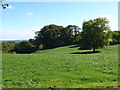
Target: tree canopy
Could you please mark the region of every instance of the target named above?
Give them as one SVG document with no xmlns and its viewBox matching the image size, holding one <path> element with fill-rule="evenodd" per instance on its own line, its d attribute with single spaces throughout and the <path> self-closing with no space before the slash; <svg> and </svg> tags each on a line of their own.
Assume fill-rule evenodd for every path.
<svg viewBox="0 0 120 90">
<path fill-rule="evenodd" d="M 109 44 L 109 40 L 110 36 L 108 32 L 110 31 L 110 28 L 108 24 L 110 22 L 105 18 L 95 18 L 97 19 L 86 21 L 84 21 L 83 24 L 82 31 L 83 29 L 81 36 L 82 34 L 82 41 L 81 39 L 82 43 L 81 44 L 81 48 L 86 49 L 93 49 L 94 53 L 96 51 L 94 50 L 100 48 L 104 47 L 104 46 Z"/>
<path fill-rule="evenodd" d="M 6 1 L 4 0 L 0 0 L 0 4 L 4 10 L 5 9 L 9 6 L 9 4 L 2 4 L 2 2 Z"/>
<path fill-rule="evenodd" d="M 3 52 L 10 52 L 13 48 L 14 50 L 14 45 L 15 47 L 16 42 L 12 41 L 8 42 L 2 42 L 2 48 L 1 48 Z"/>
<path fill-rule="evenodd" d="M 36 34 L 34 42 L 35 43 L 37 44 L 35 45 L 39 47 L 40 44 L 43 44 L 44 46 L 44 48 L 52 48 L 65 45 L 69 45 L 74 43 L 74 38 L 76 38 L 78 35 L 79 32 L 78 29 L 80 27 L 76 26 L 69 25 L 66 27 L 60 26 L 52 24 L 51 25 L 47 25 L 42 28 L 41 30 L 36 32 Z M 79 37 L 78 39 L 75 41 L 79 41 Z M 75 35 L 73 34 L 75 33 Z M 73 36 L 77 36 L 75 37 Z M 31 39 L 30 41 L 32 41 Z"/>
</svg>

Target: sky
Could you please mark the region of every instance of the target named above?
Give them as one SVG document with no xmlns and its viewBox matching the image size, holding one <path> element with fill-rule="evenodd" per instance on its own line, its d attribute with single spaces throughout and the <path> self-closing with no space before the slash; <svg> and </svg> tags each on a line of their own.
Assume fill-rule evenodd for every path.
<svg viewBox="0 0 120 90">
<path fill-rule="evenodd" d="M 40 29 L 46 25 L 54 24 L 59 25 L 66 27 L 68 25 L 76 25 L 82 28 L 82 23 L 91 19 L 94 19 L 98 17 L 106 17 L 109 21 L 110 22 L 109 24 L 111 28 L 111 30 L 118 30 L 118 2 L 9 2 L 9 6 L 10 5 L 7 9 L 2 10 L 4 9 L 0 8 L 2 12 L 2 18 L 0 16 L 0 18 L 2 21 L 2 29 L 0 28 L 1 33 L 0 38 L 0 40 L 24 40 L 32 38 L 34 38 L 35 34 L 35 32 L 40 30 Z"/>
</svg>

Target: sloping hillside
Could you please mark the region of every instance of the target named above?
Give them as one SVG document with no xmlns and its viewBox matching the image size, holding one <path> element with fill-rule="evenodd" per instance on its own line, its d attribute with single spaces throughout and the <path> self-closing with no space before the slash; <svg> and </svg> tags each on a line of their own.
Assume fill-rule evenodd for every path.
<svg viewBox="0 0 120 90">
<path fill-rule="evenodd" d="M 61 88 L 92 88 L 96 87 L 113 86 L 117 86 L 118 72 L 117 73 L 118 67 L 118 45 L 109 46 L 109 47 L 98 50 L 102 52 L 94 53 L 90 53 L 86 54 L 82 52 L 87 52 L 91 50 L 78 50 L 79 47 L 78 47 L 74 45 L 70 45 L 72 46 L 68 46 L 51 49 L 48 50 L 38 51 L 36 53 L 30 54 L 3 54 L 3 81 L 3 87 L 16 88 L 24 88 L 22 87 L 31 88 L 46 88 L 50 87 Z"/>
</svg>

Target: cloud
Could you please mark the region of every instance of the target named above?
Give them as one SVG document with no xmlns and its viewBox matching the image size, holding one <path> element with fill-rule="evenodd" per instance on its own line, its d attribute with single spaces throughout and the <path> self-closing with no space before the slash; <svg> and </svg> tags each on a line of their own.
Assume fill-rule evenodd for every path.
<svg viewBox="0 0 120 90">
<path fill-rule="evenodd" d="M 41 31 L 39 30 L 43 27 L 41 26 L 36 26 L 34 27 L 22 28 L 19 30 L 4 30 L 0 31 L 0 40 L 27 40 L 31 38 L 34 38 L 35 36 L 35 32 L 37 31 Z"/>
<path fill-rule="evenodd" d="M 29 16 L 33 16 L 35 14 L 32 12 L 27 12 L 26 15 Z"/>
<path fill-rule="evenodd" d="M 7 7 L 5 8 L 11 9 L 15 9 L 10 5 Z"/>
<path fill-rule="evenodd" d="M 14 30 L 6 30 L 1 32 L 1 37 L 0 38 L 4 40 L 6 39 L 7 40 L 24 40 L 32 38 L 35 36 L 34 32 L 31 31 L 33 30 L 26 30 L 22 31 Z"/>
</svg>

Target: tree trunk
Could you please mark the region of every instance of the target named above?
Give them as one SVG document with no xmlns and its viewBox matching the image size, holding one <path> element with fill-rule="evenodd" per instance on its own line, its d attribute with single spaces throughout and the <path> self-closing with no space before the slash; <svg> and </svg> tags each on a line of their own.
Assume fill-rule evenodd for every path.
<svg viewBox="0 0 120 90">
<path fill-rule="evenodd" d="M 93 52 L 95 52 L 95 48 L 93 48 Z"/>
</svg>

